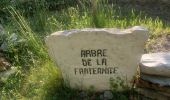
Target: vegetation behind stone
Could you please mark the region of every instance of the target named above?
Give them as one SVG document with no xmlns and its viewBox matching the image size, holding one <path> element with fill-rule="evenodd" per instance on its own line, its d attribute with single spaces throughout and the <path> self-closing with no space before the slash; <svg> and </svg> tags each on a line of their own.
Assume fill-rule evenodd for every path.
<svg viewBox="0 0 170 100">
<path fill-rule="evenodd" d="M 140 3 L 136 0 L 133 3 L 132 0 L 128 2 L 121 2 L 118 0 L 109 0 L 105 2 L 100 1 L 100 0 L 92 2 L 92 0 L 87 1 L 85 0 L 1 0 L 0 5 L 0 23 L 3 27 L 3 33 L 0 29 L 0 52 L 4 54 L 5 58 L 10 62 L 13 67 L 17 68 L 16 73 L 10 75 L 8 79 L 4 82 L 0 82 L 0 99 L 4 100 L 9 99 L 28 99 L 43 100 L 41 99 L 64 100 L 72 99 L 75 100 L 82 100 L 81 95 L 79 90 L 75 90 L 68 87 L 63 82 L 60 71 L 53 63 L 50 59 L 47 53 L 46 47 L 44 44 L 44 40 L 46 36 L 56 31 L 57 31 L 81 28 L 112 28 L 116 27 L 120 28 L 126 28 L 134 26 L 139 25 L 147 27 L 150 31 L 150 38 L 146 45 L 145 52 L 151 52 L 150 45 L 154 44 L 159 37 L 163 35 L 166 36 L 170 33 L 168 9 L 168 4 L 158 7 L 159 4 L 153 1 L 155 4 L 147 2 L 144 7 L 142 2 Z M 125 100 L 133 97 L 134 92 L 131 90 L 127 92 L 121 92 L 113 90 L 112 92 L 114 98 Z M 100 96 L 92 90 L 89 90 L 85 98 L 94 99 Z M 159 14 L 156 8 L 159 8 Z M 138 96 L 133 98 L 138 99 Z M 153 6 L 146 6 L 151 5 Z M 152 9 L 155 8 L 156 10 Z"/>
</svg>

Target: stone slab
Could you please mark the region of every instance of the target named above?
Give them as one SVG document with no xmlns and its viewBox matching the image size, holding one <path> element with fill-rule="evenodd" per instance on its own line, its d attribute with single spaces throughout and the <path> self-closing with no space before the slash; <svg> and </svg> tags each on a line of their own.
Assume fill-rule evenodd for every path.
<svg viewBox="0 0 170 100">
<path fill-rule="evenodd" d="M 170 78 L 168 77 L 156 76 L 150 75 L 142 74 L 140 75 L 142 79 L 153 83 L 158 84 L 161 86 L 170 86 Z"/>
<path fill-rule="evenodd" d="M 47 45 L 49 54 L 50 56 L 61 70 L 64 80 L 69 83 L 72 88 L 87 89 L 93 86 L 97 90 L 110 90 L 110 78 L 114 79 L 116 78 L 123 81 L 128 84 L 132 81 L 135 74 L 136 74 L 136 70 L 142 54 L 145 42 L 148 38 L 148 30 L 140 26 L 136 26 L 131 28 L 123 30 L 107 28 L 99 29 L 79 29 L 75 30 L 63 31 L 56 32 L 47 37 L 45 41 Z"/>
<path fill-rule="evenodd" d="M 136 91 L 141 95 L 143 96 L 139 96 L 142 98 L 139 100 L 169 100 L 170 96 L 170 95 L 169 95 L 166 93 L 154 90 L 145 88 L 138 88 Z"/>
<path fill-rule="evenodd" d="M 162 92 L 166 94 L 168 95 L 166 96 L 170 96 L 170 87 L 168 86 L 160 86 L 159 84 L 155 84 L 148 81 L 144 80 L 140 78 L 136 84 L 137 88 L 142 88 L 151 89 L 157 91 Z"/>
<path fill-rule="evenodd" d="M 158 53 L 144 54 L 141 59 L 140 63 L 140 67 L 141 73 L 152 75 L 162 76 L 169 77 L 170 77 L 170 52 L 163 52 L 165 53 L 161 52 L 163 53 Z"/>
</svg>

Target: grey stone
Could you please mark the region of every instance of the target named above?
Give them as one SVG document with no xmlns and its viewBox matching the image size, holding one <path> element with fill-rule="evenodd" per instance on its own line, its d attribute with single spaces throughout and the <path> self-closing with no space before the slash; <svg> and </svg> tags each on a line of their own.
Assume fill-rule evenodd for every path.
<svg viewBox="0 0 170 100">
<path fill-rule="evenodd" d="M 140 63 L 140 67 L 141 73 L 152 75 L 162 76 L 169 77 L 170 77 L 170 52 L 166 52 L 162 53 L 158 53 L 144 54 L 141 59 Z"/>
<path fill-rule="evenodd" d="M 170 86 L 170 78 L 169 77 L 155 76 L 151 75 L 141 74 L 141 78 L 144 80 L 148 81 L 155 84 L 159 84 L 161 86 Z"/>
<path fill-rule="evenodd" d="M 4 41 L 1 45 L 0 48 L 2 51 L 8 51 L 8 46 L 7 42 Z"/>
<path fill-rule="evenodd" d="M 104 99 L 111 100 L 113 97 L 113 95 L 111 91 L 104 91 Z"/>
<path fill-rule="evenodd" d="M 123 30 L 117 29 L 104 28 L 100 29 L 84 29 L 78 30 L 62 31 L 56 32 L 47 37 L 45 41 L 47 45 L 49 54 L 50 56 L 55 62 L 61 70 L 63 78 L 64 78 L 65 82 L 69 82 L 72 88 L 87 89 L 86 90 L 93 86 L 95 90 L 110 90 L 110 78 L 120 77 L 120 79 L 126 81 L 127 85 L 131 85 L 131 81 L 132 81 L 135 74 L 136 74 L 136 70 L 142 54 L 145 42 L 148 38 L 148 30 L 143 27 L 137 26 L 131 28 Z"/>
<path fill-rule="evenodd" d="M 0 50 L 4 51 L 8 51 L 9 49 L 9 45 L 12 45 L 10 44 L 11 42 L 13 46 L 18 46 L 18 45 L 26 43 L 26 39 L 20 39 L 18 35 L 15 33 L 11 34 L 9 34 L 11 35 L 7 37 L 5 33 L 2 37 L 4 38 L 1 39 L 2 43 L 0 47 Z"/>
</svg>

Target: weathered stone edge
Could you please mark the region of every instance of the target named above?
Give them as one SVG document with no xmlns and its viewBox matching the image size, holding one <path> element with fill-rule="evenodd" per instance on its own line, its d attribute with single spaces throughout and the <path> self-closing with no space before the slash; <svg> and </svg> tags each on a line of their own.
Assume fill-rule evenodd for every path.
<svg viewBox="0 0 170 100">
<path fill-rule="evenodd" d="M 121 29 L 109 28 L 92 28 L 78 29 L 68 30 L 62 31 L 58 31 L 51 34 L 50 36 L 57 35 L 57 36 L 60 35 L 64 36 L 68 36 L 75 33 L 84 32 L 96 32 L 101 31 L 111 34 L 117 34 L 121 35 L 125 34 L 129 34 L 137 32 L 140 33 L 148 33 L 148 29 L 144 27 L 140 26 L 134 26 L 134 27 L 122 30 Z M 49 37 L 48 35 L 47 38 Z"/>
</svg>

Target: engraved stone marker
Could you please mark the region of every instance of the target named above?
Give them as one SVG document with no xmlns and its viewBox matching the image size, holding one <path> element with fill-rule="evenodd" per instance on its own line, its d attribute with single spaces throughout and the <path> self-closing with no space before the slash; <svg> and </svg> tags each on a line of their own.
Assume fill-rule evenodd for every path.
<svg viewBox="0 0 170 100">
<path fill-rule="evenodd" d="M 46 38 L 46 43 L 48 47 L 49 54 L 55 62 L 60 69 L 61 69 L 64 80 L 70 83 L 71 88 L 87 89 L 92 86 L 97 90 L 110 90 L 110 78 L 114 79 L 117 77 L 122 80 L 123 80 L 129 84 L 132 80 L 134 75 L 135 75 L 138 64 L 143 51 L 144 44 L 148 37 L 148 32 L 145 28 L 138 26 L 128 29 L 124 30 L 114 29 L 86 29 L 78 30 L 62 31 L 54 33 Z"/>
</svg>

